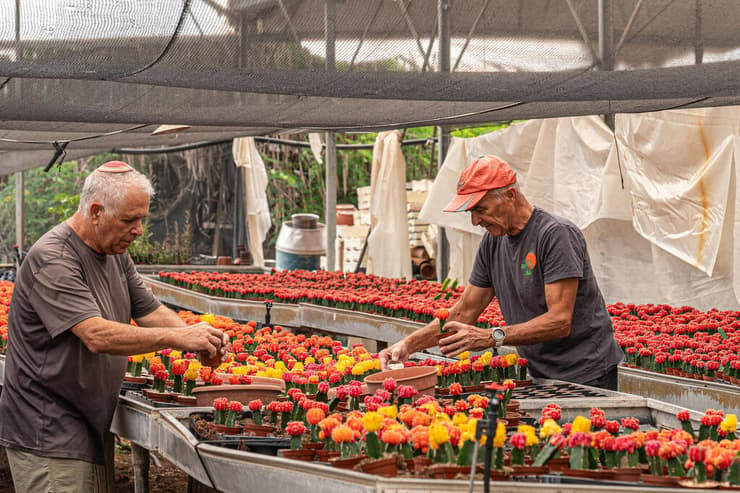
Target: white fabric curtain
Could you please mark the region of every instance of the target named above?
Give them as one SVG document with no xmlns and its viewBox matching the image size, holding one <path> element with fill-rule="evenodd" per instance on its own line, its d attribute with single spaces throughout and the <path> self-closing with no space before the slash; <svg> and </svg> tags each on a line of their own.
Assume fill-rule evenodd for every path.
<svg viewBox="0 0 740 493">
<path fill-rule="evenodd" d="M 477 244 L 473 241 L 462 242 L 464 235 L 482 236 L 482 229 L 471 226 L 469 213 L 442 213 L 443 206 L 452 198 L 460 171 L 481 154 L 496 154 L 511 164 L 530 203 L 571 220 L 584 231 L 594 269 L 607 302 L 665 303 L 706 308 L 740 309 L 740 229 L 738 219 L 736 161 L 740 147 L 740 112 L 737 106 L 640 114 L 617 115 L 614 134 L 597 116 L 528 121 L 497 132 L 470 139 L 453 139 L 446 159 L 419 218 L 448 228 L 451 233 L 451 276 L 464 283 L 468 279 Z"/>
<path fill-rule="evenodd" d="M 264 163 L 258 152 L 253 137 L 234 139 L 232 150 L 236 166 L 240 168 L 243 186 L 249 241 L 249 249 L 255 266 L 264 267 L 264 255 L 262 245 L 272 224 L 267 199 L 266 192 L 268 181 Z"/>
<path fill-rule="evenodd" d="M 395 278 L 400 277 L 410 279 L 412 274 L 409 239 L 406 189 L 406 164 L 401 149 L 401 134 L 397 130 L 378 133 L 373 150 L 370 197 L 370 216 L 371 230 L 368 237 L 367 256 L 367 272 L 382 276 Z"/>
</svg>

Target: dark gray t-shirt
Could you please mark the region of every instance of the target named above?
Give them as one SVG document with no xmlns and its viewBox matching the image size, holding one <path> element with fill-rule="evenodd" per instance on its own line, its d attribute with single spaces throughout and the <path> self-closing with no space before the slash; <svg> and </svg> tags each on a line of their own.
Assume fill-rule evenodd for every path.
<svg viewBox="0 0 740 493">
<path fill-rule="evenodd" d="M 127 361 L 125 356 L 92 353 L 69 329 L 83 320 L 97 316 L 124 324 L 153 312 L 160 304 L 144 284 L 128 254 L 112 256 L 97 253 L 86 245 L 66 223 L 62 223 L 40 238 L 30 250 L 19 271 L 10 306 L 8 325 L 9 330 L 3 391 L 0 395 L 0 445 L 21 449 L 43 456 L 80 459 L 96 463 L 104 463 L 102 440 L 111 423 Z"/>
<path fill-rule="evenodd" d="M 545 285 L 567 278 L 579 278 L 578 287 L 570 334 L 566 337 L 542 343 L 517 346 L 518 353 L 529 360 L 528 368 L 533 376 L 582 383 L 594 380 L 604 375 L 622 360 L 623 354 L 613 335 L 612 323 L 591 267 L 585 240 L 580 230 L 570 221 L 554 216 L 536 207 L 525 228 L 515 236 L 494 237 L 487 233 L 480 244 L 470 279 L 472 285 L 484 288 L 494 287 L 506 325 L 514 325 L 528 321 L 546 312 Z"/>
</svg>

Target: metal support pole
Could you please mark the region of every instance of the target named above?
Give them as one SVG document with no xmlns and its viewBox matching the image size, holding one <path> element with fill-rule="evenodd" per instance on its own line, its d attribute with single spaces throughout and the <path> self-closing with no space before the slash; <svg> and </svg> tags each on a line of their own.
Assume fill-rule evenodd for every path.
<svg viewBox="0 0 740 493">
<path fill-rule="evenodd" d="M 134 475 L 134 491 L 137 493 L 149 493 L 149 478 L 150 454 L 147 449 L 132 442 L 131 444 L 132 452 L 132 463 Z"/>
<path fill-rule="evenodd" d="M 702 8 L 702 0 L 695 0 L 695 64 L 699 64 L 703 63 L 703 54 L 704 50 L 703 41 Z"/>
<path fill-rule="evenodd" d="M 605 71 L 613 71 L 614 65 L 613 7 L 612 0 L 598 0 L 598 30 L 599 52 L 600 62 L 599 69 Z M 605 122 L 613 131 L 614 127 L 614 113 L 604 115 Z"/>
<path fill-rule="evenodd" d="M 18 246 L 18 251 L 22 252 L 24 248 L 23 240 L 25 231 L 24 210 L 24 171 L 19 171 L 15 173 L 16 207 L 15 212 L 16 234 L 16 243 Z M 21 45 L 21 25 L 20 18 L 21 0 L 15 0 L 15 40 L 16 44 L 15 55 L 15 60 L 18 64 L 22 59 L 23 51 Z M 20 98 L 21 80 L 16 80 L 16 89 Z"/>
<path fill-rule="evenodd" d="M 15 211 L 16 233 L 16 240 L 15 242 L 18 246 L 18 251 L 22 252 L 24 248 L 24 242 L 25 225 L 24 214 L 25 210 L 24 201 L 24 171 L 17 171 L 15 175 L 16 207 Z"/>
<path fill-rule="evenodd" d="M 335 132 L 326 132 L 326 192 L 325 207 L 326 243 L 327 248 L 326 257 L 326 271 L 336 271 L 336 210 L 337 176 L 336 137 Z M 325 0 L 325 38 L 326 70 L 332 73 L 335 69 L 336 13 L 336 0 Z"/>
<path fill-rule="evenodd" d="M 326 270 L 331 271 L 336 271 L 336 204 L 337 182 L 336 136 L 335 132 L 327 132 L 326 137 L 326 197 L 325 206 L 326 216 L 325 220 L 327 237 Z"/>
<path fill-rule="evenodd" d="M 438 0 L 439 38 L 439 72 L 450 72 L 451 62 L 450 37 L 451 23 L 450 16 L 451 14 L 452 0 Z M 447 240 L 445 229 L 440 226 L 437 241 L 437 276 L 440 281 L 446 278 L 449 272 L 449 244 Z M 441 169 L 449 146 L 450 130 L 448 126 L 439 126 L 438 165 L 438 169 Z"/>
</svg>

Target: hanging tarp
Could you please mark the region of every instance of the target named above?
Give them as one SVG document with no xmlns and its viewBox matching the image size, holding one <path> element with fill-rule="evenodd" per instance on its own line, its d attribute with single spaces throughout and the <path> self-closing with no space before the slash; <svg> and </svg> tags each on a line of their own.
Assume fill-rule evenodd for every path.
<svg viewBox="0 0 740 493">
<path fill-rule="evenodd" d="M 453 196 L 457 178 L 464 166 L 483 154 L 495 154 L 508 161 L 516 172 L 523 191 L 531 203 L 572 221 L 582 229 L 587 240 L 594 270 L 608 302 L 624 301 L 685 304 L 707 309 L 712 307 L 735 308 L 739 306 L 740 265 L 739 228 L 735 226 L 736 194 L 736 158 L 740 143 L 740 110 L 736 108 L 715 108 L 617 116 L 615 133 L 597 116 L 531 121 L 473 139 L 453 139 L 443 167 L 430 191 L 430 197 L 420 215 L 422 219 L 451 229 L 451 276 L 465 282 L 470 274 L 469 260 L 477 248 L 471 239 L 484 231 L 471 225 L 468 213 L 442 213 L 441 209 Z"/>
<path fill-rule="evenodd" d="M 401 148 L 401 133 L 396 131 L 378 133 L 373 151 L 370 192 L 370 233 L 368 238 L 367 256 L 368 254 L 367 273 L 394 278 L 402 277 L 410 280 L 412 271 L 409 239 L 406 188 L 406 164 Z"/>
<path fill-rule="evenodd" d="M 253 138 L 240 138 L 234 139 L 232 151 L 235 163 L 241 170 L 245 204 L 249 241 L 249 250 L 252 256 L 253 266 L 264 267 L 264 257 L 262 245 L 272 224 L 268 205 L 266 192 L 268 181 L 264 163 L 257 149 Z"/>
</svg>

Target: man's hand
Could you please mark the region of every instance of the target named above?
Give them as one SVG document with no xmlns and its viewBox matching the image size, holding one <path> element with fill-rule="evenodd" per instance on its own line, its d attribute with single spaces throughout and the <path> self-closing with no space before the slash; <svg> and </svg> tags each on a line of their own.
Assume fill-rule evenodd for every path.
<svg viewBox="0 0 740 493">
<path fill-rule="evenodd" d="M 378 356 L 380 361 L 380 365 L 382 370 L 388 369 L 388 363 L 401 363 L 407 360 L 409 356 L 409 350 L 403 339 L 393 345 L 381 351 Z"/>
<path fill-rule="evenodd" d="M 439 341 L 439 346 L 442 353 L 448 357 L 453 357 L 465 351 L 480 351 L 492 348 L 493 344 L 492 334 L 490 329 L 480 329 L 473 326 L 456 321 L 448 321 L 444 327 L 453 333 Z"/>
<path fill-rule="evenodd" d="M 195 352 L 200 351 L 208 353 L 210 357 L 214 357 L 219 353 L 222 359 L 225 357 L 227 346 L 229 342 L 229 338 L 227 334 L 205 322 L 201 322 L 184 328 L 176 329 L 180 332 L 182 339 L 181 348 L 186 351 L 191 351 Z"/>
</svg>

